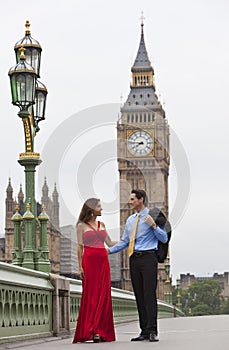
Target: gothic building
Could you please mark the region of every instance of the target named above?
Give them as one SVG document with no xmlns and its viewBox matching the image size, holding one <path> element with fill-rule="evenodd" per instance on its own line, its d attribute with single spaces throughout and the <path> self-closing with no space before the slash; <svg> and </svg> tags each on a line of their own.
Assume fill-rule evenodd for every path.
<svg viewBox="0 0 229 350">
<path fill-rule="evenodd" d="M 49 255 L 51 266 L 51 273 L 59 273 L 60 269 L 60 242 L 59 219 L 59 206 L 58 193 L 55 184 L 54 189 L 52 196 L 52 200 L 49 196 L 49 189 L 45 178 L 44 183 L 42 190 L 42 194 L 41 203 L 37 203 L 37 215 L 41 214 L 41 205 L 45 205 L 46 211 L 49 217 L 49 220 L 47 226 L 47 241 L 49 249 Z M 21 185 L 20 188 L 17 199 L 14 199 L 13 194 L 13 189 L 11 183 L 11 179 L 10 179 L 6 190 L 5 211 L 5 235 L 4 254 L 1 255 L 1 260 L 11 264 L 12 260 L 12 250 L 14 246 L 14 227 L 13 223 L 11 219 L 15 211 L 16 204 L 18 204 L 20 214 L 23 215 L 25 203 L 24 202 L 24 196 Z M 36 237 L 37 247 L 39 247 L 39 230 L 37 230 Z"/>
<path fill-rule="evenodd" d="M 128 205 L 131 189 L 142 189 L 146 191 L 148 198 L 148 208 L 158 207 L 168 216 L 168 186 L 169 164 L 169 127 L 166 119 L 165 112 L 155 92 L 154 75 L 154 71 L 148 56 L 145 44 L 144 35 L 144 25 L 142 22 L 141 27 L 141 35 L 139 47 L 135 61 L 131 69 L 132 74 L 132 78 L 130 91 L 126 101 L 121 109 L 121 115 L 117 124 L 117 145 L 118 165 L 120 184 L 120 225 L 122 234 L 127 217 L 132 214 Z M 122 288 L 132 290 L 130 279 L 129 264 L 129 259 L 126 250 L 122 252 L 121 273 Z M 164 299 L 166 274 L 165 273 L 164 264 L 159 264 L 158 295 L 158 299 Z"/>
</svg>

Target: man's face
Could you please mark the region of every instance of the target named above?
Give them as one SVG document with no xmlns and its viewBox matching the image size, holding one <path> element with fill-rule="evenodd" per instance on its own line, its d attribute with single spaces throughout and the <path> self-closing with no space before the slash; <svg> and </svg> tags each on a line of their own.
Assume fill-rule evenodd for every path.
<svg viewBox="0 0 229 350">
<path fill-rule="evenodd" d="M 133 210 L 138 210 L 142 209 L 143 205 L 143 198 L 138 199 L 136 196 L 136 194 L 134 193 L 132 194 L 131 192 L 130 201 L 129 199 L 130 208 Z"/>
</svg>

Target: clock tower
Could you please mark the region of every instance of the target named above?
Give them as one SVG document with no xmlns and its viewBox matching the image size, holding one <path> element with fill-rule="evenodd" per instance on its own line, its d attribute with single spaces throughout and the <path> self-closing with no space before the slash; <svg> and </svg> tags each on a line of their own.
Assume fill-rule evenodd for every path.
<svg viewBox="0 0 229 350">
<path fill-rule="evenodd" d="M 131 69 L 132 75 L 132 79 L 129 94 L 126 101 L 121 108 L 121 115 L 117 124 L 117 145 L 118 165 L 120 184 L 120 224 L 121 230 L 120 234 L 122 235 L 126 220 L 131 213 L 128 203 L 131 189 L 142 189 L 146 191 L 148 198 L 148 208 L 158 207 L 168 216 L 168 186 L 169 164 L 169 127 L 165 116 L 165 112 L 155 92 L 154 75 L 154 71 L 148 56 L 145 44 L 144 35 L 144 25 L 142 21 L 140 43 L 136 58 Z M 132 290 L 129 268 L 129 258 L 126 250 L 122 252 L 121 273 L 121 281 L 123 289 Z M 166 274 L 164 270 L 164 264 L 159 264 L 158 275 L 158 298 L 164 300 Z"/>
</svg>

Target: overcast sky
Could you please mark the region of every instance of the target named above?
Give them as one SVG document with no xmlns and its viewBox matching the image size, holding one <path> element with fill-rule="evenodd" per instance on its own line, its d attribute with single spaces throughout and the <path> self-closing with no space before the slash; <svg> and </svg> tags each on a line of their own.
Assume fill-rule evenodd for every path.
<svg viewBox="0 0 229 350">
<path fill-rule="evenodd" d="M 42 0 L 38 2 L 22 0 L 18 3 L 5 2 L 0 14 L 1 50 L 0 60 L 1 120 L 0 138 L 1 148 L 0 207 L 0 232 L 4 233 L 5 203 L 5 190 L 10 176 L 16 197 L 20 183 L 24 184 L 24 173 L 17 161 L 19 153 L 24 151 L 24 137 L 22 123 L 17 115 L 18 109 L 12 105 L 8 73 L 9 68 L 15 65 L 14 44 L 24 36 L 26 19 L 31 22 L 31 35 L 42 44 L 41 80 L 48 88 L 46 120 L 39 124 L 41 129 L 36 138 L 35 152 L 40 152 L 43 162 L 38 172 L 37 201 L 41 195 L 41 184 L 45 175 L 52 193 L 55 180 L 61 197 L 61 225 L 74 224 L 85 196 L 90 196 L 90 182 L 93 186 L 94 194 L 103 199 L 104 219 L 113 237 L 117 239 L 118 219 L 118 178 L 115 142 L 116 133 L 115 124 L 118 116 L 121 94 L 125 102 L 130 88 L 131 68 L 136 55 L 140 39 L 140 16 L 143 9 L 145 19 L 144 26 L 146 46 L 155 74 L 156 91 L 164 108 L 171 131 L 170 204 L 171 221 L 174 227 L 171 246 L 171 271 L 174 280 L 182 273 L 190 272 L 202 277 L 229 270 L 229 238 L 227 220 L 229 215 L 228 202 L 228 176 L 229 118 L 228 106 L 229 96 L 229 20 L 229 2 L 225 0 L 147 0 L 85 1 L 70 0 L 50 2 Z M 177 199 L 179 190 L 184 194 L 178 204 Z M 88 173 L 94 175 L 88 180 Z M 87 183 L 83 183 L 84 175 Z"/>
</svg>

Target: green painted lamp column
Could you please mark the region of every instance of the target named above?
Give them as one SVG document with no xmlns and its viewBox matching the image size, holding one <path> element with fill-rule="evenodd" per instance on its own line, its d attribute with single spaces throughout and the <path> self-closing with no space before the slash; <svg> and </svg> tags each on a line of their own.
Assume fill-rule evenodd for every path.
<svg viewBox="0 0 229 350">
<path fill-rule="evenodd" d="M 181 301 L 180 286 L 180 279 L 177 279 L 176 283 L 177 281 L 177 307 L 181 309 L 182 307 Z"/>
<path fill-rule="evenodd" d="M 27 203 L 26 208 L 27 209 L 23 216 L 24 229 L 25 235 L 24 240 L 24 244 L 23 257 L 22 266 L 28 268 L 33 269 L 35 268 L 34 263 L 34 250 L 32 244 L 33 238 L 32 240 L 33 234 L 33 228 L 34 216 L 31 212 L 30 209 L 30 205 L 31 204 Z"/>
<path fill-rule="evenodd" d="M 165 271 L 166 275 L 165 288 L 165 301 L 168 303 L 172 303 L 171 285 L 170 272 L 170 266 L 169 257 L 167 257 L 164 264 Z"/>
<path fill-rule="evenodd" d="M 20 154 L 20 158 L 18 161 L 20 165 L 24 166 L 25 176 L 25 185 L 26 189 L 25 193 L 26 193 L 25 203 L 29 203 L 30 205 L 30 209 L 32 213 L 34 216 L 33 224 L 32 245 L 34 252 L 36 252 L 36 232 L 37 224 L 36 220 L 37 214 L 37 205 L 35 197 L 35 178 L 36 166 L 38 166 L 41 162 L 39 153 L 22 153 Z"/>
<path fill-rule="evenodd" d="M 49 259 L 49 249 L 47 243 L 47 222 L 49 218 L 45 211 L 45 207 L 43 204 L 42 209 L 42 211 L 38 217 L 38 219 L 40 223 L 40 248 L 38 253 L 38 257 L 36 265 L 36 269 L 40 271 L 46 272 L 50 272 L 51 271 L 51 267 Z"/>
<path fill-rule="evenodd" d="M 22 217 L 19 212 L 19 208 L 17 204 L 16 206 L 15 209 L 15 214 L 12 216 L 11 220 L 13 221 L 14 225 L 14 247 L 12 251 L 12 264 L 16 265 L 21 266 L 23 257 L 22 259 L 21 239 L 21 227 Z"/>
</svg>

